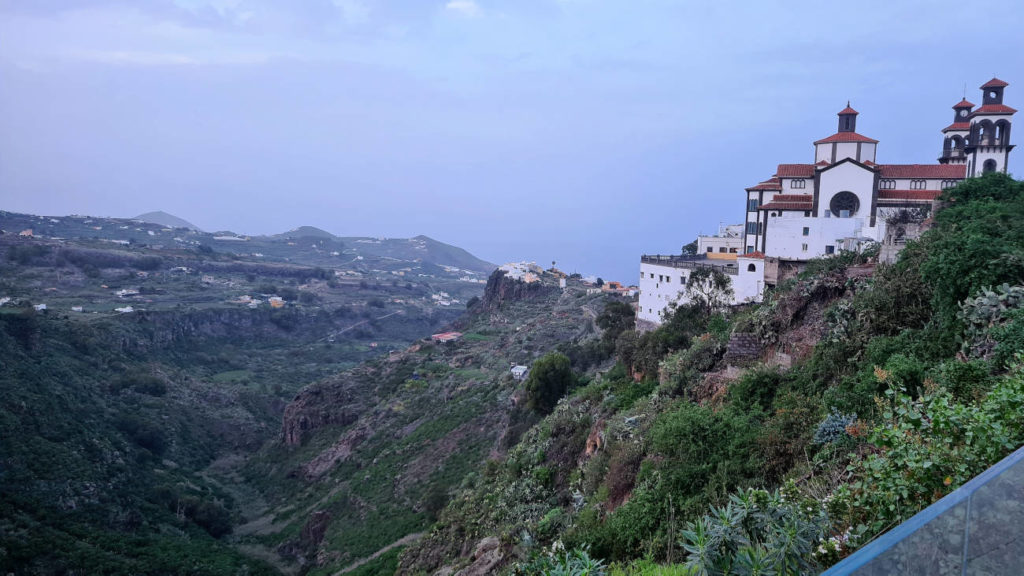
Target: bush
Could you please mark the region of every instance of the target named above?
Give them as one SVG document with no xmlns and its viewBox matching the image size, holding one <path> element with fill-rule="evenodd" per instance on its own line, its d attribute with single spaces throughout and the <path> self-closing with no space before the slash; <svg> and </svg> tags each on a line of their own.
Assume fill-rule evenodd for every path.
<svg viewBox="0 0 1024 576">
<path fill-rule="evenodd" d="M 525 384 L 526 399 L 527 407 L 540 414 L 550 414 L 559 400 L 576 384 L 576 377 L 572 370 L 569 358 L 563 354 L 555 352 L 542 357 L 532 365 Z"/>
<path fill-rule="evenodd" d="M 832 443 L 849 436 L 846 429 L 857 421 L 857 414 L 842 414 L 833 407 L 829 415 L 819 424 L 814 434 L 813 440 L 815 444 L 820 445 Z"/>
</svg>

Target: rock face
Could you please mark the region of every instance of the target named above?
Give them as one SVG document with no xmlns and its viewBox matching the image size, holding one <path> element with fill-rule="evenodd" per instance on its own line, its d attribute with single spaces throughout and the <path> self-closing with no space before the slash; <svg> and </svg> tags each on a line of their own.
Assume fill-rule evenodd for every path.
<svg viewBox="0 0 1024 576">
<path fill-rule="evenodd" d="M 343 382 L 330 382 L 322 385 L 309 387 L 301 391 L 285 409 L 282 428 L 284 443 L 289 446 L 300 446 L 306 434 L 316 429 L 332 425 L 346 426 L 355 422 L 366 409 L 360 397 L 348 386 Z M 306 474 L 316 476 L 322 473 L 324 465 L 328 467 L 344 457 L 345 443 L 343 438 L 338 444 L 334 456 L 324 456 L 331 463 L 321 462 L 310 467 Z M 350 452 L 354 437 L 348 440 L 348 449 Z"/>
<path fill-rule="evenodd" d="M 728 364 L 734 364 L 739 362 L 755 360 L 759 357 L 762 351 L 761 343 L 756 334 L 752 333 L 734 333 L 731 334 L 724 360 Z"/>
<path fill-rule="evenodd" d="M 495 537 L 489 537 L 483 539 L 477 543 L 473 553 L 474 560 L 472 564 L 456 573 L 455 576 L 486 576 L 492 574 L 492 571 L 497 567 L 504 557 L 500 547 L 500 541 Z"/>
<path fill-rule="evenodd" d="M 483 297 L 474 308 L 474 312 L 492 311 L 500 309 L 505 302 L 536 299 L 545 296 L 558 288 L 539 281 L 530 283 L 508 278 L 503 270 L 495 270 L 488 279 Z"/>
</svg>

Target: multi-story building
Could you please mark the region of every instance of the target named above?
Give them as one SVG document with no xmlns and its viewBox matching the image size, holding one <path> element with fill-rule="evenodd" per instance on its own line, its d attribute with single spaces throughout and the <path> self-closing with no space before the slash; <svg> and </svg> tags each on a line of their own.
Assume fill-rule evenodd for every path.
<svg viewBox="0 0 1024 576">
<path fill-rule="evenodd" d="M 878 141 L 857 132 L 858 112 L 848 105 L 838 113 L 837 132 L 814 142 L 813 164 L 779 164 L 771 177 L 746 190 L 742 248 L 735 259 L 713 259 L 702 253 L 696 257 L 670 256 L 643 256 L 641 261 L 640 298 L 638 317 L 644 323 L 659 324 L 661 313 L 669 303 L 685 301 L 685 283 L 680 284 L 678 271 L 704 266 L 717 266 L 733 278 L 734 303 L 760 299 L 763 288 L 778 281 L 786 272 L 799 270 L 806 261 L 885 239 L 887 219 L 913 208 L 926 213 L 942 191 L 968 178 L 995 171 L 1007 173 L 1012 116 L 1017 111 L 1003 104 L 1003 91 L 1009 84 L 994 78 L 982 86 L 982 105 L 977 108 L 965 99 L 953 106 L 953 124 L 943 129 L 942 152 L 937 164 L 884 164 L 877 162 Z"/>
</svg>

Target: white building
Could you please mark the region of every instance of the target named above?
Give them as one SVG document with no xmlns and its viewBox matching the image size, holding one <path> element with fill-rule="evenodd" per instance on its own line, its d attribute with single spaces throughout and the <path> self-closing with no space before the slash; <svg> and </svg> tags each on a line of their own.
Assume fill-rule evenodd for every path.
<svg viewBox="0 0 1024 576">
<path fill-rule="evenodd" d="M 743 252 L 743 241 L 744 227 L 741 223 L 736 225 L 720 226 L 718 234 L 714 235 L 699 235 L 697 238 L 697 254 L 706 255 L 710 258 L 727 254 L 739 254 Z"/>
<path fill-rule="evenodd" d="M 763 289 L 783 279 L 787 273 L 800 270 L 808 260 L 858 248 L 868 242 L 882 242 L 886 237 L 886 220 L 915 207 L 929 212 L 942 191 L 968 178 L 996 171 L 1007 173 L 1012 117 L 1016 110 L 1003 104 L 1003 91 L 1008 84 L 995 78 L 980 87 L 984 94 L 980 108 L 965 99 L 953 106 L 954 122 L 943 130 L 942 152 L 937 164 L 881 164 L 877 162 L 878 141 L 855 132 L 858 113 L 849 106 L 839 112 L 838 132 L 814 142 L 813 164 L 779 164 L 772 177 L 745 190 L 745 219 L 738 254 L 729 253 L 736 240 L 727 234 L 698 238 L 698 256 L 642 256 L 641 263 L 638 326 L 647 323 L 660 324 L 662 313 L 671 302 L 685 302 L 685 281 L 691 270 L 708 266 L 719 268 L 731 278 L 735 303 L 760 300 Z"/>
</svg>

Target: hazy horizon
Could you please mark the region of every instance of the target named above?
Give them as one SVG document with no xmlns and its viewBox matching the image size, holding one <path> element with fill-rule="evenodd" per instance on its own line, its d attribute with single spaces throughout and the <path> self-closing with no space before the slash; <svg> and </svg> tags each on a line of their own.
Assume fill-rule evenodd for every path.
<svg viewBox="0 0 1024 576">
<path fill-rule="evenodd" d="M 0 209 L 48 215 L 82 214 L 128 217 L 160 209 L 208 230 L 271 235 L 309 224 L 340 236 L 411 237 L 421 234 L 460 247 L 489 262 L 531 260 L 634 284 L 642 253 L 674 253 L 697 234 L 743 219 L 743 189 L 771 176 L 778 162 L 810 162 L 813 141 L 836 131 L 836 113 L 850 101 L 860 114 L 857 131 L 881 141 L 877 158 L 883 163 L 934 163 L 954 104 L 963 96 L 978 103 L 980 85 L 996 75 L 1009 83 L 1006 104 L 1024 108 L 1024 6 L 1005 0 L 975 8 L 954 2 L 862 3 L 854 7 L 807 2 L 682 5 L 664 0 L 625 2 L 573 0 L 387 2 L 370 0 L 326 0 L 283 4 L 259 0 L 161 0 L 143 4 L 113 0 L 51 0 L 29 3 L 0 3 Z"/>
</svg>

